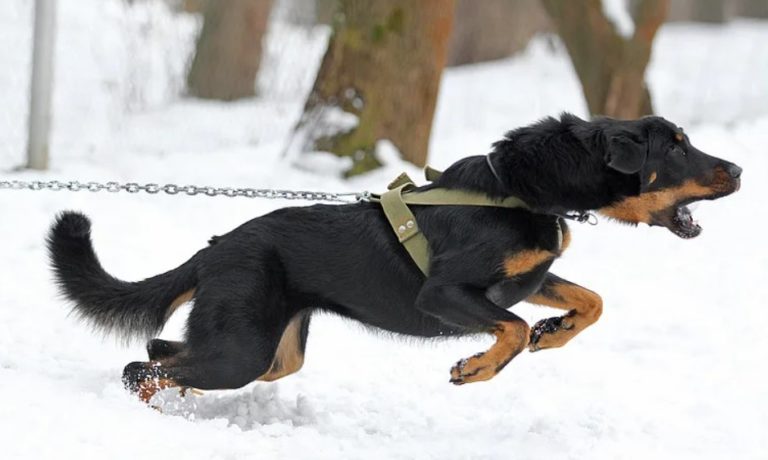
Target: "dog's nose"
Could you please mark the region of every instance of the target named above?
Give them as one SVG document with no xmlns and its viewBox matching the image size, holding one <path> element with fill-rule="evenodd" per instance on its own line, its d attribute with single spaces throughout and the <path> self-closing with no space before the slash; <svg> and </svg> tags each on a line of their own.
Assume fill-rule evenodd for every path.
<svg viewBox="0 0 768 460">
<path fill-rule="evenodd" d="M 734 164 L 732 164 L 728 166 L 727 171 L 733 179 L 734 178 L 739 178 L 742 172 L 742 168 Z"/>
</svg>

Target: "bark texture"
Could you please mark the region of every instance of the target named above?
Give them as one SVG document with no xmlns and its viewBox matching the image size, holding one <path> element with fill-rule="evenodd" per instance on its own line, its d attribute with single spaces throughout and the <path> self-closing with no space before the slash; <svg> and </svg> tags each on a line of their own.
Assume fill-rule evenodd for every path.
<svg viewBox="0 0 768 460">
<path fill-rule="evenodd" d="M 255 95 L 255 82 L 261 58 L 262 40 L 266 31 L 272 0 L 228 0 L 205 2 L 204 24 L 198 39 L 196 53 L 187 77 L 188 90 L 191 95 L 202 98 L 225 100 L 234 100 Z"/>
<path fill-rule="evenodd" d="M 339 0 L 339 12 L 334 15 L 333 32 L 313 88 L 309 96 L 297 131 L 306 133 L 303 150 L 321 150 L 353 158 L 353 165 L 348 175 L 359 174 L 381 165 L 375 155 L 376 141 L 387 139 L 397 147 L 405 160 L 420 166 L 425 165 L 432 122 L 441 75 L 445 64 L 454 8 L 454 0 Z M 323 121 L 323 112 L 335 107 L 358 117 L 357 127 L 342 133 L 329 133 Z"/>
<path fill-rule="evenodd" d="M 558 32 L 568 51 L 582 86 L 589 110 L 592 115 L 604 115 L 618 118 L 629 119 L 653 113 L 650 94 L 644 80 L 645 70 L 650 59 L 653 40 L 658 29 L 664 21 L 669 5 L 669 0 L 643 0 L 638 2 L 635 14 L 635 31 L 633 36 L 627 39 L 619 35 L 603 12 L 601 0 L 542 0 Z"/>
</svg>

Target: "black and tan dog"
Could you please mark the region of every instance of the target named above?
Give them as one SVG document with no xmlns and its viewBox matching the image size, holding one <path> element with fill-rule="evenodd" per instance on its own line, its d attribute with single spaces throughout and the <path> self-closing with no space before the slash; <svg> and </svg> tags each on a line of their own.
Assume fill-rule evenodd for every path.
<svg viewBox="0 0 768 460">
<path fill-rule="evenodd" d="M 378 204 L 323 205 L 281 209 L 250 221 L 212 242 L 175 270 L 138 282 L 122 282 L 103 271 L 90 242 L 90 221 L 80 213 L 64 212 L 50 229 L 49 246 L 54 272 L 64 293 L 75 305 L 76 312 L 99 328 L 129 335 L 156 335 L 176 307 L 194 298 L 183 342 L 151 340 L 148 345 L 149 361 L 127 364 L 123 377 L 125 384 L 147 402 L 157 390 L 171 386 L 207 389 L 235 389 L 255 380 L 272 381 L 297 371 L 302 366 L 311 314 L 318 310 L 330 311 L 374 327 L 405 335 L 433 337 L 483 333 L 494 334 L 497 342 L 487 351 L 458 362 L 451 370 L 451 383 L 460 384 L 490 379 L 527 346 L 532 351 L 562 346 L 601 316 L 602 302 L 598 294 L 549 273 L 550 266 L 569 245 L 569 233 L 562 215 L 591 209 L 622 222 L 663 226 L 682 238 L 693 238 L 701 232 L 686 205 L 697 200 L 711 200 L 730 194 L 739 189 L 741 169 L 732 163 L 709 156 L 693 147 L 681 129 L 662 118 L 650 117 L 632 121 L 603 119 L 588 122 L 567 114 L 509 132 L 487 156 L 468 157 L 450 166 L 431 187 L 477 191 L 498 199 L 514 195 L 527 203 L 530 210 L 464 206 L 413 206 L 417 221 L 431 248 L 430 275 L 425 278 L 395 237 Z M 540 321 L 532 328 L 506 308 L 522 300 L 566 310 L 565 315 Z"/>
</svg>

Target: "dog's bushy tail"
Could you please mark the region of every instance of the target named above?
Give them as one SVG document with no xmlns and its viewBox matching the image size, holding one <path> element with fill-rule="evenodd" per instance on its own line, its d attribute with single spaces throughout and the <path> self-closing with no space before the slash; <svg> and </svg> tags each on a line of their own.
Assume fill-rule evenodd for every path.
<svg viewBox="0 0 768 460">
<path fill-rule="evenodd" d="M 91 222 L 85 215 L 75 212 L 64 212 L 58 216 L 51 228 L 47 240 L 50 259 L 57 283 L 65 297 L 73 303 L 76 314 L 89 322 L 97 329 L 109 333 L 115 333 L 125 339 L 154 336 L 160 331 L 170 313 L 171 304 L 182 294 L 194 288 L 196 283 L 195 257 L 174 270 L 137 282 L 124 282 L 110 275 L 102 267 L 94 251 L 90 236 Z"/>
</svg>

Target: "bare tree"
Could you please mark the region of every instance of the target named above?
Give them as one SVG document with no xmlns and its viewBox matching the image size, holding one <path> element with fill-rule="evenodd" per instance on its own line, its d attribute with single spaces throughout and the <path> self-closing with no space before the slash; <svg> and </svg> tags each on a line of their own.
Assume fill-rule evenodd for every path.
<svg viewBox="0 0 768 460">
<path fill-rule="evenodd" d="M 742 0 L 738 2 L 737 14 L 745 17 L 764 18 L 762 19 L 768 18 L 768 0 Z"/>
<path fill-rule="evenodd" d="M 544 5 L 569 53 L 583 89 L 590 113 L 621 118 L 632 118 L 653 113 L 650 95 L 644 80 L 645 70 L 650 59 L 653 40 L 658 29 L 664 21 L 669 5 L 669 0 L 640 0 L 635 13 L 635 30 L 632 37 L 625 38 L 618 34 L 611 22 L 605 17 L 600 0 L 542 0 Z"/>
<path fill-rule="evenodd" d="M 333 16 L 339 11 L 338 4 L 338 0 L 315 0 L 315 6 L 316 22 L 320 24 L 331 24 L 333 21 Z"/>
<path fill-rule="evenodd" d="M 693 15 L 692 19 L 697 22 L 719 23 L 723 23 L 726 19 L 725 4 L 723 0 L 697 0 L 693 9 Z"/>
<path fill-rule="evenodd" d="M 339 0 L 339 9 L 334 18 L 332 35 L 315 82 L 296 131 L 303 150 L 322 150 L 353 158 L 353 167 L 346 174 L 357 174 L 380 166 L 375 151 L 377 141 L 387 139 L 397 147 L 404 159 L 418 165 L 424 165 L 427 157 L 428 144 L 441 74 L 445 64 L 447 47 L 452 23 L 454 0 Z M 355 126 L 342 132 L 329 130 L 327 115 L 340 110 L 357 118 Z"/>
<path fill-rule="evenodd" d="M 719 23 L 727 21 L 735 17 L 741 17 L 768 18 L 768 0 L 674 0 L 670 5 L 668 17 L 668 21 L 685 21 Z M 633 2 L 639 1 L 637 0 L 630 0 Z"/>
<path fill-rule="evenodd" d="M 171 6 L 178 10 L 184 11 L 188 13 L 200 13 L 204 12 L 207 5 L 210 1 L 208 0 L 166 0 Z"/>
<path fill-rule="evenodd" d="M 476 0 L 457 0 L 454 24 L 449 45 L 448 66 L 453 66 L 504 58 L 524 49 L 534 34 L 552 29 L 549 19 L 539 0 L 483 0 L 481 7 Z"/>
<path fill-rule="evenodd" d="M 201 98 L 229 100 L 252 96 L 255 94 L 255 81 L 261 58 L 262 40 L 266 31 L 272 0 L 229 0 L 225 1 L 205 1 L 204 24 L 198 39 L 196 53 L 187 77 L 188 90 L 190 94 Z"/>
</svg>

